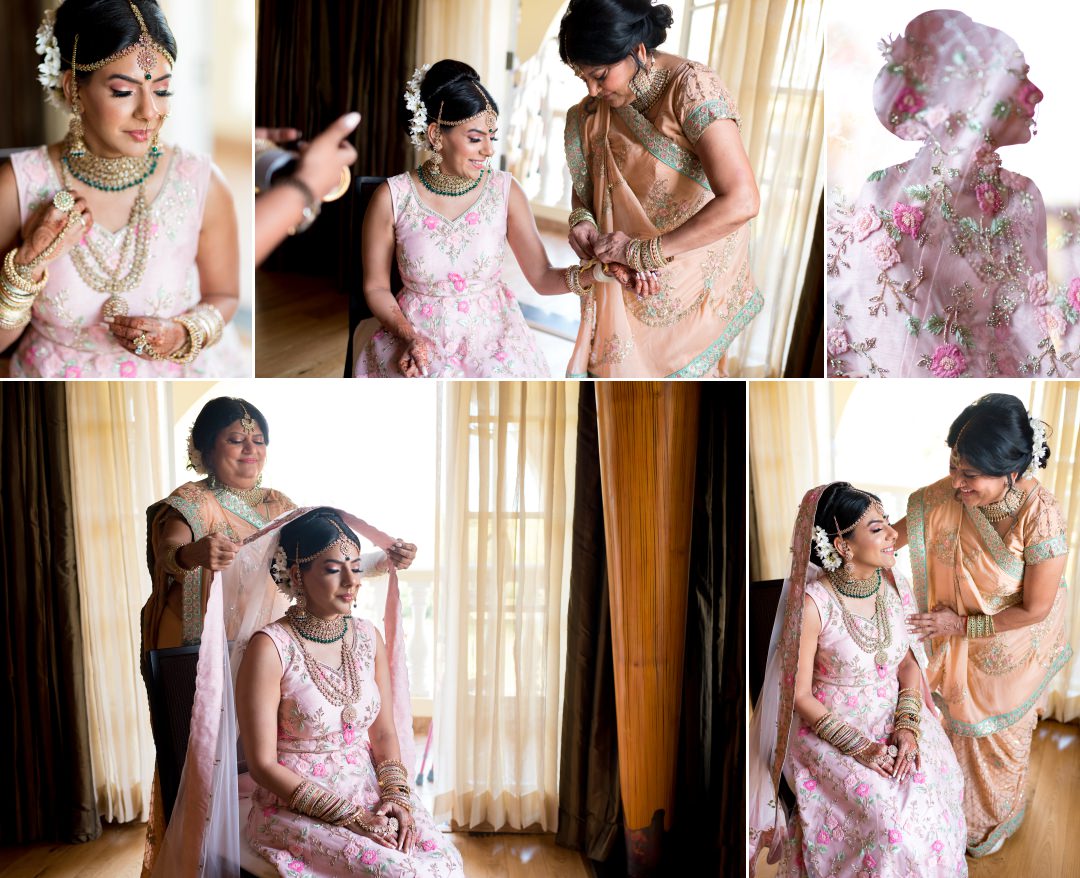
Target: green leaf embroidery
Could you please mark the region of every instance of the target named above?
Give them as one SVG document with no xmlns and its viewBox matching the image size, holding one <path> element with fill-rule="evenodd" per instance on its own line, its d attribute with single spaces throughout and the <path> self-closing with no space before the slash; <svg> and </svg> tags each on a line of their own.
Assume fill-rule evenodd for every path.
<svg viewBox="0 0 1080 878">
<path fill-rule="evenodd" d="M 946 325 L 945 321 L 937 315 L 932 315 L 925 321 L 925 328 L 933 334 L 940 335 L 943 331 Z"/>
<path fill-rule="evenodd" d="M 870 182 L 874 182 L 879 181 L 885 177 L 887 172 L 886 168 L 881 170 L 875 170 L 868 176 L 867 181 Z"/>
<path fill-rule="evenodd" d="M 921 323 L 919 319 L 913 316 L 909 316 L 906 322 L 906 326 L 909 333 L 913 336 L 918 336 L 921 329 Z"/>
<path fill-rule="evenodd" d="M 922 201 L 927 201 L 931 197 L 931 193 L 929 187 L 921 184 L 916 184 L 905 187 L 904 191 L 911 198 Z"/>
<path fill-rule="evenodd" d="M 954 331 L 954 336 L 957 342 L 966 349 L 970 350 L 973 346 L 973 340 L 971 332 L 967 328 L 958 326 Z"/>
</svg>

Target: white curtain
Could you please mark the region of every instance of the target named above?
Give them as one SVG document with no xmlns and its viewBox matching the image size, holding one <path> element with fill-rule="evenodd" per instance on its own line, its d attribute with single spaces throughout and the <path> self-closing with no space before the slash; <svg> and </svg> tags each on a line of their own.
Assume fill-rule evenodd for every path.
<svg viewBox="0 0 1080 878">
<path fill-rule="evenodd" d="M 800 330 L 794 323 L 806 271 L 821 272 L 821 267 L 807 264 L 824 188 L 824 13 L 822 0 L 729 0 L 718 4 L 711 51 L 711 64 L 731 91 L 742 115 L 742 137 L 761 192 L 761 211 L 752 224 L 751 255 L 755 279 L 765 298 L 765 308 L 731 346 L 730 373 L 749 377 L 776 377 L 783 374 L 784 360 L 794 334 Z"/>
<path fill-rule="evenodd" d="M 435 729 L 436 818 L 467 828 L 555 830 L 557 821 L 558 766 L 576 440 L 577 384 L 566 382 L 456 382 L 444 384 L 440 416 L 439 502 L 436 541 L 436 646 Z"/>
<path fill-rule="evenodd" d="M 100 811 L 108 821 L 148 820 L 155 754 L 144 683 L 140 671 L 140 609 L 151 591 L 146 562 L 145 509 L 166 493 L 168 425 L 164 383 L 70 382 L 66 385 L 80 605 L 93 777 Z"/>
</svg>

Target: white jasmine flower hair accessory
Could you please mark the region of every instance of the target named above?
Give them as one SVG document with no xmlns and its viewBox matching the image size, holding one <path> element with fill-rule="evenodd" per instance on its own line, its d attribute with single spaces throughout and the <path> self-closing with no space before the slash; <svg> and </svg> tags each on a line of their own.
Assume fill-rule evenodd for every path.
<svg viewBox="0 0 1080 878">
<path fill-rule="evenodd" d="M 1023 474 L 1022 479 L 1033 478 L 1040 466 L 1042 461 L 1048 450 L 1046 425 L 1040 420 L 1031 416 L 1029 423 L 1033 431 L 1033 438 L 1030 464 Z"/>
<path fill-rule="evenodd" d="M 426 133 L 428 125 L 427 111 L 420 95 L 420 87 L 431 65 L 426 64 L 416 69 L 409 81 L 404 95 L 407 107 L 412 113 L 412 118 L 410 124 L 410 141 L 416 148 L 423 148 L 426 144 Z"/>
<path fill-rule="evenodd" d="M 188 461 L 187 468 L 192 470 L 197 473 L 203 475 L 207 474 L 207 470 L 205 466 L 201 452 L 195 447 L 193 437 L 193 428 L 189 432 L 187 442 L 187 447 Z"/>
<path fill-rule="evenodd" d="M 819 526 L 814 528 L 814 541 L 818 556 L 822 565 L 826 570 L 831 572 L 839 569 L 842 563 L 841 558 L 834 545 L 830 542 L 827 532 Z"/>
<path fill-rule="evenodd" d="M 35 47 L 36 53 L 44 57 L 38 68 L 38 80 L 45 90 L 47 102 L 60 109 L 66 109 L 61 86 L 61 55 L 59 45 L 54 33 L 55 10 L 47 10 L 36 34 Z"/>
</svg>

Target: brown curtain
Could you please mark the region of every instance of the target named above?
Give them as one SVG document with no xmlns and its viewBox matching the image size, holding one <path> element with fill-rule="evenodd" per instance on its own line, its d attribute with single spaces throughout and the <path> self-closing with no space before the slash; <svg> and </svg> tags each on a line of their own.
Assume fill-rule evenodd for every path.
<svg viewBox="0 0 1080 878">
<path fill-rule="evenodd" d="M 741 382 L 716 382 L 703 386 L 695 491 L 676 808 L 660 874 L 729 875 L 740 871 L 744 837 L 744 780 L 745 458 L 745 385 Z M 586 853 L 597 875 L 626 875 L 619 780 L 610 627 L 593 385 L 583 381 L 580 392 L 572 570 L 568 619 L 566 676 L 560 772 L 560 816 L 557 843 Z"/>
<path fill-rule="evenodd" d="M 0 79 L 3 83 L 4 101 L 0 106 L 0 149 L 41 145 L 45 141 L 44 120 L 45 116 L 44 93 L 37 80 L 37 68 L 40 58 L 35 51 L 35 36 L 44 12 L 38 2 L 19 1 L 0 3 Z"/>
<path fill-rule="evenodd" d="M 404 171 L 409 143 L 397 120 L 398 101 L 415 65 L 418 0 L 315 0 L 301 4 L 293 0 L 259 0 L 256 125 L 271 127 L 298 127 L 309 137 L 349 110 L 359 111 L 363 118 L 352 140 L 359 157 L 353 168 L 354 176 L 389 176 Z M 348 269 L 359 246 L 362 219 L 352 191 L 339 201 L 325 205 L 319 219 L 308 232 L 284 243 L 265 266 L 270 269 L 337 276 L 340 282 L 352 276 Z"/>
<path fill-rule="evenodd" d="M 8 779 L 0 808 L 0 844 L 22 844 L 36 841 L 83 842 L 99 837 L 101 830 L 92 779 L 82 658 L 82 647 L 64 385 L 60 382 L 40 384 L 24 382 L 10 384 L 0 390 L 0 510 L 0 556 L 3 566 L 3 678 L 0 713 L 4 717 L 0 759 L 9 767 L 0 771 Z"/>
<path fill-rule="evenodd" d="M 824 341 L 823 318 L 824 282 L 824 194 L 818 203 L 816 225 L 796 315 L 793 334 L 786 358 L 783 378 L 824 377 Z"/>
</svg>

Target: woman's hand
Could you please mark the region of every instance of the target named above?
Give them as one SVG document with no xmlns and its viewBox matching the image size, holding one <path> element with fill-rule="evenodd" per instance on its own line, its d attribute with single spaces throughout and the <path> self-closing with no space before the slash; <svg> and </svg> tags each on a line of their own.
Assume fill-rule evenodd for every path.
<svg viewBox="0 0 1080 878">
<path fill-rule="evenodd" d="M 416 556 L 417 548 L 415 544 L 408 543 L 398 538 L 386 551 L 387 556 L 397 569 L 404 570 L 410 567 Z"/>
<path fill-rule="evenodd" d="M 627 249 L 630 243 L 634 240 L 624 233 L 619 231 L 608 234 L 598 235 L 594 244 L 595 255 L 601 262 L 608 263 L 614 262 L 626 264 Z"/>
<path fill-rule="evenodd" d="M 942 637 L 956 635 L 964 635 L 966 631 L 964 619 L 948 607 L 938 603 L 929 613 L 921 613 L 909 615 L 907 619 L 909 631 L 917 636 L 920 641 L 925 641 L 933 637 Z"/>
<path fill-rule="evenodd" d="M 595 243 L 599 235 L 597 228 L 591 222 L 579 222 L 570 229 L 568 240 L 571 247 L 580 259 L 586 260 L 595 258 Z"/>
<path fill-rule="evenodd" d="M 417 335 L 410 339 L 402 340 L 403 348 L 398 360 L 399 369 L 405 377 L 428 377 L 432 354 L 432 346 L 426 339 Z"/>
<path fill-rule="evenodd" d="M 607 267 L 609 273 L 616 279 L 619 284 L 629 291 L 641 297 L 649 297 L 659 292 L 660 288 L 659 277 L 656 272 L 637 272 L 620 263 L 611 263 Z"/>
<path fill-rule="evenodd" d="M 907 728 L 894 731 L 890 739 L 890 743 L 897 748 L 898 752 L 895 758 L 892 773 L 893 778 L 900 782 L 904 781 L 913 770 L 921 768 L 921 758 L 915 734 Z"/>
<path fill-rule="evenodd" d="M 397 819 L 399 826 L 396 844 L 397 849 L 408 853 L 412 852 L 417 840 L 415 824 L 411 814 L 399 804 L 390 802 L 383 802 L 376 811 L 376 815 L 383 815 Z"/>
<path fill-rule="evenodd" d="M 890 778 L 894 767 L 894 760 L 888 753 L 888 746 L 878 742 L 874 742 L 865 750 L 854 758 L 861 764 L 885 778 Z"/>
<path fill-rule="evenodd" d="M 212 533 L 196 541 L 183 546 L 177 551 L 176 559 L 179 566 L 189 570 L 199 566 L 212 571 L 219 571 L 228 568 L 233 561 L 239 547 L 225 536 L 219 533 Z"/>
<path fill-rule="evenodd" d="M 339 185 L 343 169 L 356 162 L 357 154 L 354 147 L 346 140 L 360 123 L 360 113 L 351 112 L 337 119 L 324 131 L 312 139 L 310 143 L 299 144 L 300 159 L 295 177 L 305 183 L 316 197 L 321 200 Z"/>
<path fill-rule="evenodd" d="M 26 265 L 45 250 L 62 234 L 62 238 L 46 262 L 54 261 L 76 245 L 93 226 L 93 218 L 84 199 L 77 196 L 70 211 L 60 211 L 51 200 L 43 204 L 29 217 L 22 230 L 22 242 L 15 259 L 17 264 Z"/>
<path fill-rule="evenodd" d="M 159 359 L 179 351 L 187 344 L 189 336 L 186 328 L 175 320 L 150 317 L 117 316 L 108 320 L 110 331 L 122 346 L 136 355 L 147 360 Z"/>
<path fill-rule="evenodd" d="M 400 828 L 397 837 L 392 834 L 384 835 L 374 830 L 385 828 L 390 820 L 386 817 L 376 813 L 373 817 L 365 815 L 363 825 L 356 821 L 349 823 L 348 828 L 358 834 L 370 839 L 381 846 L 397 850 L 397 840 L 400 836 Z"/>
</svg>

